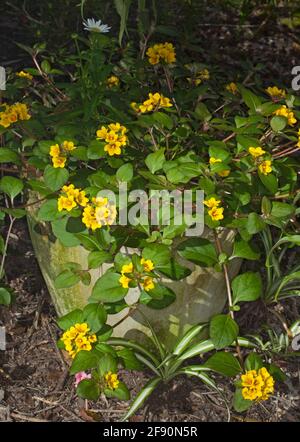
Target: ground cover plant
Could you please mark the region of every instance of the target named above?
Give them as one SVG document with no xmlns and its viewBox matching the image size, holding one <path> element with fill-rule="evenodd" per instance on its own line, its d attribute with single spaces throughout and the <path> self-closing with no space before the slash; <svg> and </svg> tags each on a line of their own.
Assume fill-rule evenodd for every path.
<svg viewBox="0 0 300 442">
<path fill-rule="evenodd" d="M 160 21 L 156 2 L 133 1 L 114 1 L 114 18 L 106 23 L 107 1 L 101 19 L 86 15 L 92 6 L 83 1 L 78 9 L 69 4 L 74 31 L 65 30 L 59 38 L 67 38 L 68 45 L 57 48 L 55 42 L 49 47 L 42 42 L 29 45 L 18 41 L 17 46 L 28 56 L 27 64 L 18 69 L 6 68 L 6 89 L 2 91 L 0 112 L 1 212 L 3 234 L 1 238 L 0 303 L 7 309 L 13 308 L 17 296 L 8 281 L 9 244 L 13 239 L 13 229 L 35 208 L 38 225 L 36 234 L 46 235 L 50 244 L 57 241 L 65 248 L 82 247 L 87 256 L 85 265 L 70 261 L 56 274 L 53 282 L 56 292 L 66 289 L 90 287 L 90 295 L 84 306 L 79 305 L 57 318 L 57 352 L 62 355 L 79 398 L 88 400 L 85 413 L 99 401 L 126 401 L 120 420 L 131 420 L 155 391 L 167 387 L 178 375 L 193 378 L 217 395 L 228 416 L 266 405 L 290 379 L 284 364 L 298 358 L 300 273 L 299 260 L 299 196 L 300 100 L 292 85 L 264 77 L 264 67 L 244 65 L 226 73 L 201 52 L 201 45 L 193 44 L 184 27 L 179 39 L 169 21 L 171 13 L 163 11 Z M 173 346 L 167 345 L 145 314 L 144 305 L 163 317 L 178 297 L 170 283 L 186 281 L 193 273 L 194 266 L 212 270 L 223 277 L 226 304 L 223 310 L 204 321 L 200 321 L 181 334 Z M 138 311 L 149 329 L 151 345 L 115 334 L 114 328 Z M 123 371 L 151 372 L 151 376 L 132 396 Z M 252 327 L 239 322 L 239 318 L 256 316 L 259 309 L 266 312 L 266 319 Z M 250 2 L 237 2 L 242 25 L 253 12 Z M 193 25 L 194 2 L 186 1 L 179 11 Z M 270 20 L 279 5 L 267 1 L 261 11 L 266 20 Z M 231 264 L 244 261 L 238 274 L 231 276 Z M 157 194 L 163 198 L 172 193 L 170 205 L 157 203 Z M 291 9 L 289 27 L 296 26 L 297 10 Z M 223 234 L 232 233 L 231 247 L 224 247 Z M 126 310 L 127 314 L 114 324 L 110 319 Z M 185 197 L 185 217 L 177 195 Z M 133 199 L 121 196 L 124 189 L 134 195 Z M 127 296 L 133 291 L 138 294 L 133 303 Z M 93 271 L 103 272 L 95 280 Z M 179 14 L 176 1 L 173 12 Z"/>
</svg>

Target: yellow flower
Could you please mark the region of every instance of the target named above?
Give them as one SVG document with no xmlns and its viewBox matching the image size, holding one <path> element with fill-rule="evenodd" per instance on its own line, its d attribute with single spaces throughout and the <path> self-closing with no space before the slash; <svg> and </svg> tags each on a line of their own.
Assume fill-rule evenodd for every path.
<svg viewBox="0 0 300 442">
<path fill-rule="evenodd" d="M 261 163 L 260 163 L 258 167 L 260 172 L 265 175 L 267 175 L 272 172 L 272 162 L 270 160 L 266 160 Z"/>
<path fill-rule="evenodd" d="M 84 209 L 82 218 L 82 222 L 86 225 L 87 228 L 91 228 L 92 230 L 96 230 L 96 229 L 101 227 L 101 225 L 99 225 L 95 217 L 95 210 L 91 205 L 87 205 Z"/>
<path fill-rule="evenodd" d="M 218 175 L 222 177 L 226 177 L 229 176 L 230 172 L 230 171 L 231 170 L 228 169 L 218 172 Z"/>
<path fill-rule="evenodd" d="M 204 68 L 206 69 L 201 70 L 197 75 L 198 79 L 202 80 L 200 81 L 209 80 L 210 76 L 210 74 L 208 70 L 208 69 Z"/>
<path fill-rule="evenodd" d="M 118 375 L 113 373 L 110 371 L 106 373 L 104 377 L 107 384 L 107 387 L 112 390 L 117 389 L 119 385 Z"/>
<path fill-rule="evenodd" d="M 58 144 L 57 144 L 50 146 L 50 156 L 55 157 L 59 156 L 60 154 L 60 148 Z"/>
<path fill-rule="evenodd" d="M 74 146 L 74 142 L 70 141 L 63 141 L 62 145 L 65 150 L 68 151 L 68 152 L 73 150 L 77 148 Z"/>
<path fill-rule="evenodd" d="M 122 267 L 121 271 L 122 275 L 126 273 L 132 273 L 133 271 L 133 263 L 131 262 L 128 264 L 124 264 Z"/>
<path fill-rule="evenodd" d="M 114 75 L 113 75 L 109 77 L 106 81 L 107 86 L 110 88 L 119 86 L 120 81 L 118 77 Z"/>
<path fill-rule="evenodd" d="M 147 272 L 151 272 L 155 267 L 153 262 L 149 259 L 147 259 L 141 258 L 141 261 L 140 262 L 143 266 L 145 271 Z"/>
<path fill-rule="evenodd" d="M 86 333 L 91 330 L 89 329 L 91 328 L 89 328 L 87 323 L 76 323 L 74 327 L 77 332 L 80 333 Z"/>
<path fill-rule="evenodd" d="M 144 279 L 141 283 L 141 285 L 146 292 L 147 290 L 147 292 L 153 289 L 155 286 L 153 282 L 153 278 L 148 276 L 144 278 Z"/>
<path fill-rule="evenodd" d="M 92 199 L 93 205 L 86 205 L 83 212 L 82 222 L 87 226 L 85 227 L 91 228 L 92 230 L 113 224 L 115 220 L 117 215 L 117 211 L 115 206 L 109 203 L 107 198 L 98 197 Z"/>
<path fill-rule="evenodd" d="M 213 165 L 214 164 L 222 162 L 222 160 L 214 157 L 211 157 L 209 160 L 209 164 Z"/>
<path fill-rule="evenodd" d="M 276 86 L 271 87 L 270 85 L 266 90 L 267 94 L 271 97 L 277 99 L 281 99 L 285 98 L 286 94 L 285 90 L 284 89 L 280 89 Z"/>
<path fill-rule="evenodd" d="M 72 197 L 68 197 L 60 196 L 58 199 L 58 211 L 60 212 L 63 210 L 71 211 L 72 209 L 76 207 L 76 203 Z"/>
<path fill-rule="evenodd" d="M 130 107 L 131 105 L 131 107 L 135 112 L 139 112 L 139 105 L 135 102 L 131 102 Z"/>
<path fill-rule="evenodd" d="M 52 159 L 53 167 L 56 168 L 64 168 L 66 161 L 66 157 L 58 156 L 57 157 L 53 157 Z"/>
<path fill-rule="evenodd" d="M 150 64 L 155 65 L 162 61 L 167 64 L 170 64 L 176 61 L 176 56 L 175 49 L 172 43 L 166 43 L 168 42 L 164 43 L 156 44 L 152 47 L 149 47 L 146 53 L 148 57 L 149 61 Z"/>
<path fill-rule="evenodd" d="M 115 131 L 112 130 L 108 132 L 106 136 L 105 141 L 108 143 L 114 143 L 118 140 L 118 136 Z"/>
<path fill-rule="evenodd" d="M 260 147 L 249 147 L 248 150 L 249 153 L 255 158 L 259 157 L 265 154 L 267 152 Z"/>
<path fill-rule="evenodd" d="M 149 93 L 148 96 L 149 98 L 139 105 L 139 110 L 142 114 L 143 113 L 149 112 L 157 110 L 161 108 L 170 107 L 172 107 L 172 103 L 168 97 L 164 97 L 163 95 L 156 92 L 157 93 Z"/>
<path fill-rule="evenodd" d="M 282 116 L 286 118 L 287 118 L 288 122 L 289 125 L 291 126 L 295 125 L 297 121 L 295 117 L 293 112 L 289 109 L 288 109 L 286 105 L 283 105 L 273 113 L 277 116 Z"/>
<path fill-rule="evenodd" d="M 204 200 L 204 204 L 209 208 L 218 207 L 221 202 L 220 200 L 217 200 L 213 197 L 207 200 Z"/>
<path fill-rule="evenodd" d="M 88 199 L 86 196 L 86 195 L 85 191 L 79 191 L 76 197 L 76 200 L 79 205 L 83 207 L 87 207 L 86 206 L 89 200 Z"/>
<path fill-rule="evenodd" d="M 129 288 L 129 284 L 131 281 L 131 279 L 124 275 L 121 275 L 120 279 L 119 277 L 119 281 L 122 287 L 127 289 Z"/>
<path fill-rule="evenodd" d="M 26 72 L 22 71 L 21 71 L 16 74 L 18 77 L 25 78 L 29 80 L 32 80 L 33 78 L 34 77 L 30 74 Z"/>
<path fill-rule="evenodd" d="M 0 125 L 6 128 L 10 126 L 11 124 L 15 123 L 19 120 L 27 120 L 31 118 L 30 114 L 28 112 L 27 104 L 19 103 L 18 102 L 12 105 L 4 104 L 5 108 L 4 112 L 0 112 Z"/>
<path fill-rule="evenodd" d="M 92 351 L 92 345 L 90 344 L 97 342 L 97 337 L 95 334 L 89 335 L 88 333 L 90 330 L 87 323 L 76 323 L 75 326 L 71 326 L 68 330 L 64 332 L 61 339 L 64 344 L 66 350 L 73 359 L 79 351 L 83 350 L 88 351 Z"/>
<path fill-rule="evenodd" d="M 269 373 L 265 367 L 263 367 L 257 371 L 255 370 L 248 370 L 245 374 L 241 376 L 242 394 L 245 399 L 253 401 L 267 400 L 270 394 L 274 393 L 274 385 L 275 383 L 273 377 Z"/>
<path fill-rule="evenodd" d="M 224 218 L 223 214 L 224 208 L 215 206 L 208 211 L 209 216 L 213 219 L 211 220 L 217 221 L 222 220 Z"/>
<path fill-rule="evenodd" d="M 97 130 L 96 134 L 98 139 L 105 139 L 108 133 L 108 131 L 106 127 L 102 126 L 101 129 Z"/>
<path fill-rule="evenodd" d="M 104 147 L 104 151 L 108 153 L 110 155 L 108 156 L 120 155 L 121 153 L 121 143 L 117 141 L 116 142 L 108 144 L 107 143 Z"/>
<path fill-rule="evenodd" d="M 238 88 L 236 84 L 237 83 L 232 82 L 226 85 L 226 90 L 234 95 L 236 95 L 238 92 Z"/>
</svg>

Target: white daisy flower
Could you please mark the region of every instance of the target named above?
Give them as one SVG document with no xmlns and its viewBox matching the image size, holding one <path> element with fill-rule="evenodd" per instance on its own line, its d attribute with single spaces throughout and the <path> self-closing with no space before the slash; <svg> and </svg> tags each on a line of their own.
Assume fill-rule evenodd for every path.
<svg viewBox="0 0 300 442">
<path fill-rule="evenodd" d="M 103 25 L 101 20 L 97 20 L 97 22 L 94 18 L 90 18 L 88 19 L 83 21 L 84 29 L 91 32 L 106 33 L 112 28 L 108 26 L 109 25 L 104 24 Z"/>
</svg>

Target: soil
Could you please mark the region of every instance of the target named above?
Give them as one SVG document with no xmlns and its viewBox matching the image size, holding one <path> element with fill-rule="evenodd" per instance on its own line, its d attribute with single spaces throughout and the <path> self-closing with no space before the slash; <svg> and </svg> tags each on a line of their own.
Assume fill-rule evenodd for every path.
<svg viewBox="0 0 300 442">
<path fill-rule="evenodd" d="M 4 393 L 0 394 L 0 421 L 31 421 L 36 422 L 59 421 L 98 421 L 111 422 L 118 421 L 125 412 L 130 403 L 101 398 L 96 403 L 82 400 L 75 395 L 74 378 L 68 375 L 68 367 L 63 355 L 56 347 L 56 341 L 60 334 L 59 329 L 56 324 L 56 315 L 32 249 L 25 220 L 15 224 L 6 267 L 7 277 L 10 287 L 15 291 L 15 301 L 11 308 L 0 307 L 0 325 L 5 327 L 7 343 L 6 351 L 0 351 L 0 386 Z M 229 412 L 219 395 L 210 391 L 199 381 L 180 376 L 172 382 L 157 389 L 146 403 L 132 419 L 132 421 L 161 422 L 201 422 L 240 421 L 261 422 L 300 421 L 299 358 L 276 360 L 288 376 L 288 381 L 277 386 L 275 395 L 263 404 L 254 407 L 248 412 L 241 414 Z M 256 305 L 238 318 L 241 329 L 256 330 L 264 322 L 261 306 Z M 133 398 L 150 377 L 148 372 L 128 372 L 124 370 L 119 376 L 128 384 Z M 219 386 L 223 391 L 228 403 L 232 400 L 233 390 L 232 384 L 224 378 L 216 376 Z M 291 317 L 300 312 L 300 303 L 292 303 L 289 307 Z"/>
</svg>

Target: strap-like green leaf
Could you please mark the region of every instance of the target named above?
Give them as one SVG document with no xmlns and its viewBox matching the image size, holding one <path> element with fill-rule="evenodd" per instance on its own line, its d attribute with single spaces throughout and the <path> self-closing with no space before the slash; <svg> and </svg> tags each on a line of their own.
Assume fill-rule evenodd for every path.
<svg viewBox="0 0 300 442">
<path fill-rule="evenodd" d="M 144 402 L 151 394 L 157 386 L 161 380 L 160 376 L 155 378 L 151 379 L 142 389 L 136 397 L 130 407 L 126 414 L 121 420 L 121 421 L 125 421 L 129 419 L 130 415 L 131 416 L 141 407 Z"/>
<path fill-rule="evenodd" d="M 174 356 L 175 355 L 180 355 L 186 348 L 195 336 L 196 336 L 208 325 L 206 324 L 199 324 L 201 325 L 196 325 L 189 330 L 180 340 L 176 345 L 173 351 Z"/>
</svg>

